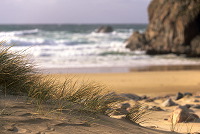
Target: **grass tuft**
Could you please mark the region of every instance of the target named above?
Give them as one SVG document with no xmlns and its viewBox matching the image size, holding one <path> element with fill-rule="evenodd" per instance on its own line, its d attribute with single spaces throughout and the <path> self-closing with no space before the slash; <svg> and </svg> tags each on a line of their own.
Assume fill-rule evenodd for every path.
<svg viewBox="0 0 200 134">
<path fill-rule="evenodd" d="M 145 106 L 139 103 L 136 103 L 134 107 L 130 109 L 129 113 L 126 115 L 126 118 L 132 121 L 133 122 L 134 122 L 138 124 L 145 122 L 147 120 L 143 120 L 143 117 L 149 114 L 150 114 L 150 110 L 147 110 L 149 109 Z"/>
<path fill-rule="evenodd" d="M 36 70 L 35 72 L 34 67 L 27 59 L 26 61 L 25 57 L 16 52 L 10 52 L 10 47 L 6 47 L 1 44 L 0 45 L 0 65 L 1 63 L 0 70 L 0 85 L 1 89 L 4 94 L 15 94 L 28 93 L 28 92 L 30 88 L 35 82 L 37 79 Z"/>
<path fill-rule="evenodd" d="M 39 108 L 42 104 L 49 103 L 56 104 L 60 110 L 61 109 L 64 108 L 67 102 L 71 102 L 75 104 L 81 105 L 85 110 L 96 112 L 104 112 L 108 107 L 110 105 L 115 102 L 121 100 L 107 91 L 106 93 L 105 87 L 94 82 L 84 82 L 76 81 L 74 82 L 73 78 L 68 78 L 62 83 L 58 82 L 58 80 L 49 77 L 38 73 L 34 67 L 34 65 L 27 60 L 25 56 L 22 55 L 18 52 L 11 52 L 10 49 L 12 47 L 5 47 L 4 42 L 0 46 L 0 65 L 1 63 L 0 70 L 0 83 L 1 91 L 5 94 L 28 95 L 32 99 L 31 101 L 38 105 Z"/>
</svg>

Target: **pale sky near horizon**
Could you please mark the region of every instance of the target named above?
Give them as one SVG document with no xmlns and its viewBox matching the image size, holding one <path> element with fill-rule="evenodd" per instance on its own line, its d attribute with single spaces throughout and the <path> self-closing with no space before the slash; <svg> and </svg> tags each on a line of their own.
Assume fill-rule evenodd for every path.
<svg viewBox="0 0 200 134">
<path fill-rule="evenodd" d="M 39 23 L 57 23 L 55 24 L 64 23 L 74 23 L 78 24 L 91 23 L 148 23 L 147 8 L 151 0 L 1 0 L 0 16 L 1 16 L 0 20 L 0 24 L 25 24 L 32 23 L 30 24 Z"/>
</svg>

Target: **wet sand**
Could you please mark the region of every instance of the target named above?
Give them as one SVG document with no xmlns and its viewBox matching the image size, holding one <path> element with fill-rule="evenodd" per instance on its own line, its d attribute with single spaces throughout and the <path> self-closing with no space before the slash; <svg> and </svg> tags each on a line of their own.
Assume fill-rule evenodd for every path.
<svg viewBox="0 0 200 134">
<path fill-rule="evenodd" d="M 66 74 L 83 73 L 88 73 L 86 74 L 95 73 L 125 73 L 132 72 L 155 71 L 171 71 L 188 70 L 200 70 L 200 65 L 196 64 L 198 65 L 164 65 L 148 66 L 144 66 L 126 67 L 92 67 L 85 67 L 79 68 L 81 67 L 71 68 L 72 67 L 66 68 L 46 68 L 41 69 L 41 72 L 47 74 Z"/>
</svg>

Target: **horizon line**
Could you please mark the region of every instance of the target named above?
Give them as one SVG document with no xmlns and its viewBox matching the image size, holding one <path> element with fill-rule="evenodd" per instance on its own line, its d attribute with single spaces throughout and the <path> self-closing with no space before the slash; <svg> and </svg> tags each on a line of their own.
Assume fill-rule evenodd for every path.
<svg viewBox="0 0 200 134">
<path fill-rule="evenodd" d="M 148 23 L 0 23 L 0 25 L 142 25 L 140 24 L 144 25 L 148 25 Z"/>
</svg>

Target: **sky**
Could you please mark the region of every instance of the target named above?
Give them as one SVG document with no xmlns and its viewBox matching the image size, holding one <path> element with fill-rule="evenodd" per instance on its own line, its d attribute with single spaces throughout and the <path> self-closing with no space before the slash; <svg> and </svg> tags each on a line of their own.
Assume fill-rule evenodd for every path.
<svg viewBox="0 0 200 134">
<path fill-rule="evenodd" d="M 73 23 L 77 24 L 94 23 L 148 23 L 147 7 L 151 0 L 1 0 L 0 16 L 0 24 L 33 24 L 37 23 L 41 24 L 44 23 L 63 24 L 68 23 L 72 24 Z"/>
</svg>

